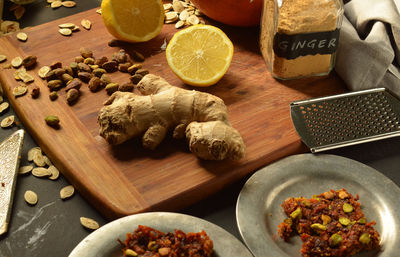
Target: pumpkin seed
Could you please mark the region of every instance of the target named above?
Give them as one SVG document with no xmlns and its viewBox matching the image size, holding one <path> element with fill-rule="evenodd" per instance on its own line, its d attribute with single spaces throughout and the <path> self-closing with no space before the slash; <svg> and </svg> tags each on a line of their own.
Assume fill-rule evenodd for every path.
<svg viewBox="0 0 400 257">
<path fill-rule="evenodd" d="M 173 0 L 172 4 L 173 6 L 174 11 L 180 13 L 178 12 L 182 12 L 185 8 L 182 3 L 181 1 L 177 0 Z"/>
<path fill-rule="evenodd" d="M 32 171 L 33 167 L 32 165 L 28 165 L 26 166 L 21 166 L 19 169 L 19 170 L 18 174 L 26 174 Z"/>
<path fill-rule="evenodd" d="M 7 56 L 4 55 L 0 55 L 0 63 L 1 63 L 7 60 Z"/>
<path fill-rule="evenodd" d="M 56 0 L 52 2 L 50 6 L 51 6 L 51 8 L 55 9 L 61 7 L 62 6 L 62 2 L 60 0 Z"/>
<path fill-rule="evenodd" d="M 76 6 L 76 2 L 72 1 L 63 1 L 62 4 L 64 7 L 70 8 Z"/>
<path fill-rule="evenodd" d="M 59 33 L 62 35 L 66 36 L 70 36 L 72 34 L 72 30 L 67 28 L 61 28 L 63 29 L 59 29 Z"/>
<path fill-rule="evenodd" d="M 182 21 L 185 21 L 189 18 L 190 14 L 187 10 L 182 11 L 179 15 L 179 19 Z"/>
<path fill-rule="evenodd" d="M 76 25 L 75 27 L 70 30 L 73 32 L 75 32 L 80 31 L 80 27 Z"/>
<path fill-rule="evenodd" d="M 0 114 L 1 114 L 6 110 L 8 109 L 9 105 L 9 103 L 8 102 L 4 102 L 0 104 Z"/>
<path fill-rule="evenodd" d="M 47 73 L 51 70 L 49 66 L 45 66 L 41 67 L 38 71 L 39 78 L 40 77 L 43 79 L 45 79 Z"/>
<path fill-rule="evenodd" d="M 172 23 L 178 20 L 179 19 L 178 14 L 179 13 L 175 12 L 172 11 L 165 14 L 165 23 Z"/>
<path fill-rule="evenodd" d="M 44 156 L 40 151 L 40 153 L 38 152 L 33 158 L 33 162 L 34 162 L 36 166 L 41 167 L 47 166 L 46 165 L 46 164 Z"/>
<path fill-rule="evenodd" d="M 171 3 L 165 3 L 167 4 L 163 4 L 164 11 L 167 12 L 171 10 L 172 10 L 173 7 Z"/>
<path fill-rule="evenodd" d="M 42 155 L 42 151 L 40 147 L 35 147 L 31 148 L 28 152 L 27 157 L 28 161 L 33 161 L 34 157 L 38 154 Z"/>
<path fill-rule="evenodd" d="M 82 27 L 86 29 L 86 30 L 90 30 L 91 28 L 92 23 L 88 20 L 87 19 L 83 19 L 82 21 L 81 19 L 81 23 Z"/>
<path fill-rule="evenodd" d="M 101 15 L 102 13 L 101 9 L 97 9 L 96 12 L 97 13 Z"/>
<path fill-rule="evenodd" d="M 13 95 L 16 97 L 22 96 L 26 94 L 27 92 L 27 86 L 25 85 L 20 85 L 16 87 L 13 90 Z"/>
<path fill-rule="evenodd" d="M 178 28 L 182 28 L 185 24 L 185 22 L 181 20 L 180 20 L 175 24 L 175 28 L 180 29 Z"/>
<path fill-rule="evenodd" d="M 22 65 L 23 59 L 20 57 L 14 57 L 16 58 L 12 59 L 11 63 L 12 67 L 17 68 L 18 68 Z"/>
<path fill-rule="evenodd" d="M 6 128 L 10 127 L 14 124 L 15 120 L 15 116 L 13 115 L 9 115 L 11 116 L 8 116 L 1 121 L 0 125 L 2 128 Z"/>
<path fill-rule="evenodd" d="M 73 23 L 64 23 L 57 26 L 61 29 L 62 28 L 66 28 L 71 29 L 75 27 L 76 25 Z"/>
<path fill-rule="evenodd" d="M 36 193 L 30 190 L 27 190 L 24 195 L 24 198 L 27 203 L 31 205 L 33 205 L 37 204 L 38 201 L 38 197 Z"/>
<path fill-rule="evenodd" d="M 198 22 L 200 22 L 198 17 L 196 15 L 192 15 L 188 17 L 186 21 L 191 25 L 196 25 L 200 23 Z"/>
<path fill-rule="evenodd" d="M 17 39 L 23 42 L 26 42 L 28 38 L 27 34 L 23 32 L 21 32 L 16 35 Z"/>
<path fill-rule="evenodd" d="M 80 221 L 81 225 L 85 227 L 86 228 L 93 230 L 95 230 L 99 228 L 99 224 L 95 220 L 85 217 L 80 217 Z"/>
<path fill-rule="evenodd" d="M 32 175 L 34 175 L 36 177 L 48 177 L 52 175 L 51 173 L 52 172 L 47 169 L 43 167 L 37 167 L 32 169 Z"/>
<path fill-rule="evenodd" d="M 20 79 L 25 83 L 30 83 L 34 81 L 34 77 L 28 73 L 26 72 L 20 72 L 19 75 Z"/>
<path fill-rule="evenodd" d="M 44 162 L 47 164 L 45 165 L 52 166 L 53 165 L 51 161 L 47 156 L 43 155 L 44 159 Z"/>
<path fill-rule="evenodd" d="M 19 68 L 19 69 L 15 71 L 13 75 L 14 75 L 14 79 L 18 81 L 22 80 L 21 79 L 20 74 L 22 73 L 26 73 L 26 71 L 25 67 L 23 67 Z"/>
<path fill-rule="evenodd" d="M 58 169 L 53 165 L 50 165 L 48 168 L 48 169 L 51 173 L 51 176 L 48 178 L 51 180 L 55 180 L 59 177 L 60 173 Z"/>
<path fill-rule="evenodd" d="M 65 187 L 60 190 L 60 196 L 62 200 L 68 199 L 69 198 L 73 196 L 75 190 L 73 186 L 71 185 Z"/>
</svg>

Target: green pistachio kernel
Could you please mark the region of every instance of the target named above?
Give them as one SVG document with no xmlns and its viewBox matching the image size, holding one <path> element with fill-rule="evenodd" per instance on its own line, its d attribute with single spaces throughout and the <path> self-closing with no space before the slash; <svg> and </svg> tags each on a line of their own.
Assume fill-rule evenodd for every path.
<svg viewBox="0 0 400 257">
<path fill-rule="evenodd" d="M 342 240 L 342 236 L 336 233 L 331 236 L 329 241 L 331 246 L 336 246 L 340 244 Z"/>
<path fill-rule="evenodd" d="M 344 203 L 342 209 L 343 207 L 343 211 L 346 213 L 349 213 L 353 211 L 354 210 L 353 206 L 347 203 Z"/>
<path fill-rule="evenodd" d="M 369 237 L 371 237 L 369 233 L 363 233 L 359 238 L 359 242 L 363 244 L 368 244 L 371 240 L 371 238 Z"/>
<path fill-rule="evenodd" d="M 325 230 L 327 229 L 326 226 L 319 223 L 315 223 L 310 226 L 313 230 L 318 230 L 316 231 L 321 230 Z"/>
<path fill-rule="evenodd" d="M 345 217 L 340 217 L 339 220 L 340 224 L 345 225 L 343 226 L 347 226 L 351 224 L 351 223 L 350 219 L 349 219 Z"/>
<path fill-rule="evenodd" d="M 302 216 L 302 212 L 300 207 L 297 208 L 297 209 L 290 214 L 290 217 L 293 219 L 295 219 L 299 218 L 299 220 Z"/>
<path fill-rule="evenodd" d="M 363 217 L 361 218 L 357 221 L 359 224 L 366 224 L 366 219 L 367 218 Z"/>
</svg>

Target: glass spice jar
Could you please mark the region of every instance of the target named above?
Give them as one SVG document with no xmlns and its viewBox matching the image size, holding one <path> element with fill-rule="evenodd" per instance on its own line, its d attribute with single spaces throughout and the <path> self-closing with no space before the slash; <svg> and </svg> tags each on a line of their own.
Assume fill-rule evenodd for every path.
<svg viewBox="0 0 400 257">
<path fill-rule="evenodd" d="M 273 77 L 280 79 L 293 79 L 312 76 L 320 76 L 329 74 L 335 64 L 335 55 L 339 41 L 339 34 L 343 18 L 343 4 L 342 0 L 264 0 L 261 23 L 260 46 L 262 54 Z"/>
</svg>

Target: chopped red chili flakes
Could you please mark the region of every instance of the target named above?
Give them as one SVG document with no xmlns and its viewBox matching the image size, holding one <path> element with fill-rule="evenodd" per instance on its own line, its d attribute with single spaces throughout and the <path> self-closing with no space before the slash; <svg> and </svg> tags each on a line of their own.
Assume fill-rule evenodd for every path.
<svg viewBox="0 0 400 257">
<path fill-rule="evenodd" d="M 211 257 L 213 252 L 213 243 L 204 230 L 198 233 L 185 233 L 177 228 L 174 232 L 164 233 L 147 226 L 139 225 L 137 229 L 132 233 L 128 233 L 124 242 L 119 241 L 123 246 L 124 256 L 153 257 Z"/>
<path fill-rule="evenodd" d="M 320 257 L 324 256 L 339 257 L 347 257 L 355 254 L 363 250 L 379 250 L 380 235 L 373 227 L 374 221 L 368 222 L 361 210 L 361 205 L 357 194 L 354 198 L 345 188 L 337 191 L 333 190 L 328 191 L 309 199 L 302 197 L 286 199 L 281 205 L 284 211 L 289 217 L 282 222 L 278 227 L 278 233 L 286 242 L 292 234 L 299 234 L 303 243 L 301 252 L 304 257 Z"/>
</svg>

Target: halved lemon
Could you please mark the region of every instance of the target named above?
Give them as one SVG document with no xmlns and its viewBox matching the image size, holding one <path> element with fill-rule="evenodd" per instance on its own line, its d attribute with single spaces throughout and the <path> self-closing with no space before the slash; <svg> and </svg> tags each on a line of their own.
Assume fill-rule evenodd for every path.
<svg viewBox="0 0 400 257">
<path fill-rule="evenodd" d="M 159 34 L 164 24 L 164 10 L 162 0 L 103 0 L 101 6 L 102 15 L 103 21 L 108 31 L 116 38 L 124 41 L 133 42 L 144 42 L 153 38 Z"/>
<path fill-rule="evenodd" d="M 166 49 L 166 58 L 169 65 L 173 72 L 184 82 L 193 86 L 206 87 L 217 83 L 222 78 L 229 68 L 233 54 L 233 44 L 224 32 L 215 26 L 207 25 L 195 25 L 177 32 L 171 39 Z"/>
</svg>

